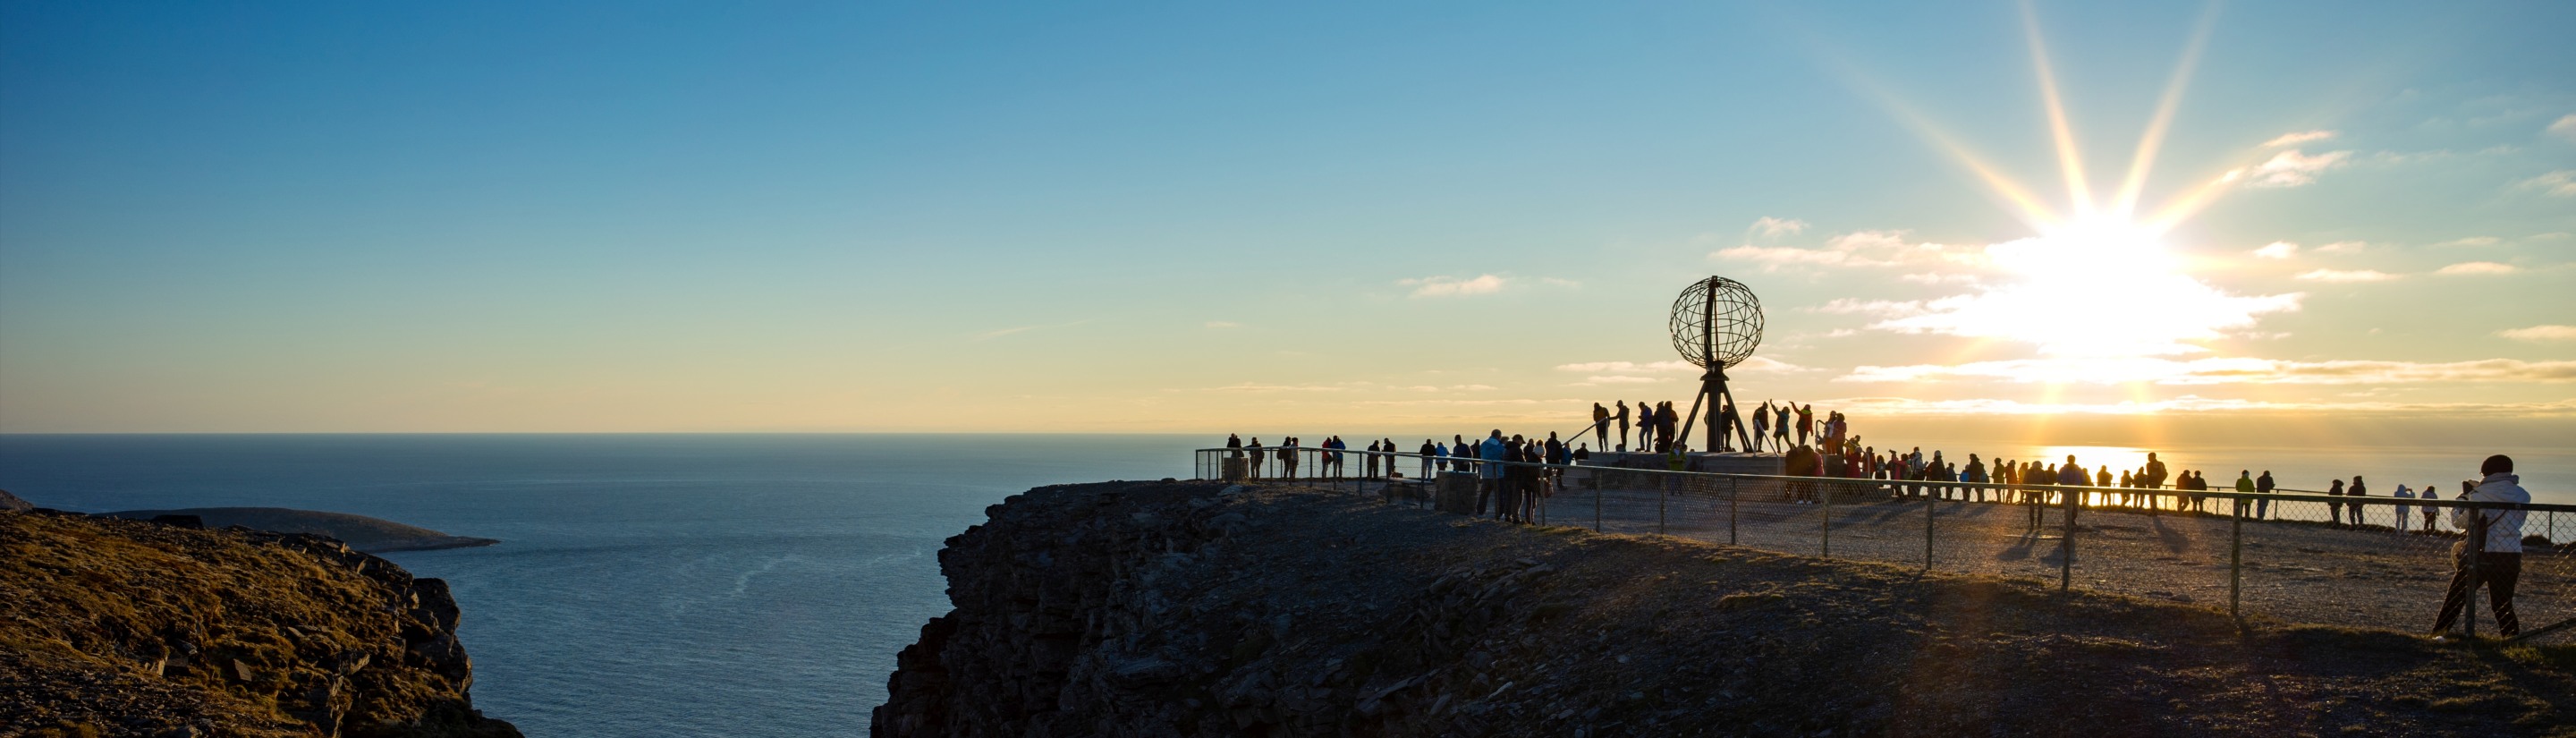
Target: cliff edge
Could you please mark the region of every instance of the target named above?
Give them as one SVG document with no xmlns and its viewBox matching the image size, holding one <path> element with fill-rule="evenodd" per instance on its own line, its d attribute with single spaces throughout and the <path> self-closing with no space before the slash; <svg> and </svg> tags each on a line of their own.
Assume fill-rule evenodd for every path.
<svg viewBox="0 0 2576 738">
<path fill-rule="evenodd" d="M 192 516 L 198 518 L 204 526 L 218 528 L 234 526 L 277 533 L 306 534 L 337 539 L 364 553 L 382 553 L 486 546 L 500 543 L 496 539 L 450 535 L 443 532 L 371 517 L 352 514 L 268 507 L 215 507 L 108 512 L 101 516 L 147 520 L 166 515 Z"/>
<path fill-rule="evenodd" d="M 2220 610 L 2094 594 L 2059 595 L 2040 583 L 1933 574 L 1676 540 L 1502 525 L 1303 490 L 1170 481 L 1043 487 L 989 508 L 990 520 L 950 539 L 940 558 L 956 610 L 925 625 L 919 642 L 904 649 L 872 725 L 877 736 L 1175 735 L 1993 735 L 2576 734 L 2576 648 L 2443 644 L 2396 632 L 2255 623 L 2241 628 Z"/>
<path fill-rule="evenodd" d="M 201 736 L 510 737 L 521 734 L 506 722 L 484 718 L 470 705 L 471 662 L 454 634 L 460 614 L 443 580 L 414 577 L 393 564 L 326 538 L 235 529 L 216 530 L 39 511 L 0 513 L 0 696 L 0 736 L 134 736 L 192 738 Z"/>
</svg>

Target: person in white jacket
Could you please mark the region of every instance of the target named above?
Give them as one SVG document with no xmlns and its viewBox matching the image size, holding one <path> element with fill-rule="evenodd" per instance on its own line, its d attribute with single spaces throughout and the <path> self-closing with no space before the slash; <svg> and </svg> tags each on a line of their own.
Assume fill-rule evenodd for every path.
<svg viewBox="0 0 2576 738">
<path fill-rule="evenodd" d="M 2478 586 L 2485 585 L 2501 634 L 2508 637 L 2519 634 L 2519 624 L 2511 601 L 2520 574 L 2522 529 L 2526 513 L 2519 509 L 2483 509 L 2462 507 L 2451 509 L 2450 522 L 2468 533 L 2455 550 L 2459 567 L 2432 632 L 2437 635 L 2449 630 Z M 2471 501 L 2528 504 L 2531 496 L 2518 483 L 2510 457 L 2496 454 L 2486 459 L 2481 468 L 2482 481 L 2459 498 Z"/>
</svg>

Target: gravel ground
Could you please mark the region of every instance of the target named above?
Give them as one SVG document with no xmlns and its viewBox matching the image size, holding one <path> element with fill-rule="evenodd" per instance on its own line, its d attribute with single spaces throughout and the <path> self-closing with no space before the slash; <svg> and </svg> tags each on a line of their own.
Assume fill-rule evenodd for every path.
<svg viewBox="0 0 2576 738">
<path fill-rule="evenodd" d="M 2224 515 L 2091 507 L 2078 513 L 2072 570 L 2063 566 L 2065 523 L 2062 508 L 2045 509 L 2035 531 L 2028 506 L 1947 500 L 1934 503 L 1930 558 L 1935 570 L 2033 579 L 2053 584 L 2065 573 L 2073 586 L 2226 609 L 2230 598 L 2231 517 Z M 2312 520 L 2247 521 L 2241 529 L 2239 605 L 2246 615 L 2302 623 L 2429 632 L 2451 577 L 2451 536 L 2391 531 L 2383 525 L 2354 530 L 2325 525 L 2322 504 L 2284 501 L 2274 513 Z M 1885 500 L 1831 505 L 1829 533 L 1826 506 L 1794 503 L 1747 488 L 1730 510 L 1724 490 L 1696 490 L 1665 496 L 1646 490 L 1568 490 L 1548 499 L 1541 522 L 1621 533 L 1658 533 L 1787 553 L 1922 566 L 1927 558 L 1924 500 Z M 2576 617 L 2576 553 L 2534 546 L 2527 549 L 2515 602 L 2521 623 L 2527 631 Z M 2478 632 L 2492 635 L 2498 627 L 2483 596 L 2478 604 Z M 2576 642 L 2576 628 L 2542 637 L 2555 642 Z M 2385 519 L 2387 507 L 2373 507 L 2373 520 Z M 2527 529 L 2538 532 L 2545 524 L 2536 518 Z"/>
</svg>

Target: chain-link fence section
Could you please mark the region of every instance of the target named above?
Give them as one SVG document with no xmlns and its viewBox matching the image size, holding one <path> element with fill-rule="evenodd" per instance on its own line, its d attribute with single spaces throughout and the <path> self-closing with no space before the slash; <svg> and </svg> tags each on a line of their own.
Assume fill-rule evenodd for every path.
<svg viewBox="0 0 2576 738">
<path fill-rule="evenodd" d="M 2576 638 L 2576 505 L 2515 505 L 2422 498 L 2332 496 L 2302 491 L 2267 493 L 1726 474 L 1426 457 L 1417 454 L 1302 448 L 1202 449 L 1195 464 L 1201 479 L 1284 482 L 1381 497 L 1389 502 L 1540 525 L 1583 527 L 1606 533 L 1675 536 L 1781 552 L 2004 577 L 2222 608 L 2238 614 L 2310 623 L 2429 632 L 2457 580 L 2510 581 L 2518 630 L 2531 637 Z M 2518 556 L 2470 556 L 2465 526 L 2509 523 L 2506 514 L 2519 515 Z M 2460 627 L 2490 635 L 2505 632 L 2496 607 L 2483 592 L 2458 608 Z"/>
</svg>

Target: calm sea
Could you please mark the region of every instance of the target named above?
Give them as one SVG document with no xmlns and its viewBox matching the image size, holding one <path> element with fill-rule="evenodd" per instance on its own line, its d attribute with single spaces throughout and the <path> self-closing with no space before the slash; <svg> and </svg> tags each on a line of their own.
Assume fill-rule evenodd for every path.
<svg viewBox="0 0 2576 738">
<path fill-rule="evenodd" d="M 1200 436 L 1096 435 L 0 435 L 0 487 L 45 506 L 84 511 L 234 505 L 306 508 L 371 515 L 454 533 L 503 539 L 497 547 L 389 555 L 414 573 L 451 580 L 465 612 L 464 636 L 475 659 L 477 705 L 540 736 L 862 736 L 898 651 L 927 619 L 948 610 L 935 556 L 945 538 L 981 521 L 985 506 L 1043 484 L 1189 475 L 1191 448 L 1220 441 Z M 2322 487 L 2330 477 L 2367 474 L 2381 496 L 2398 483 L 2455 485 L 2496 449 L 2517 455 L 2526 485 L 2540 501 L 2576 502 L 2576 455 L 2562 448 L 2158 448 L 2173 468 L 2204 468 L 2223 486 L 2238 468 L 2272 469 L 2287 487 Z M 2075 453 L 2087 464 L 2136 465 L 2145 449 L 2113 446 L 2056 447 L 1964 442 L 1942 450 L 2024 458 Z"/>
<path fill-rule="evenodd" d="M 983 508 L 1036 485 L 1189 475 L 1192 438 L 1173 436 L 927 435 L 348 435 L 0 436 L 0 487 L 43 506 L 82 511 L 205 506 L 276 506 L 360 513 L 503 543 L 494 547 L 388 555 L 417 575 L 447 578 L 465 612 L 462 634 L 475 661 L 474 699 L 482 710 L 541 736 L 863 736 L 899 649 L 916 638 L 921 623 L 949 609 L 935 557 L 945 538 L 983 520 Z"/>
</svg>

